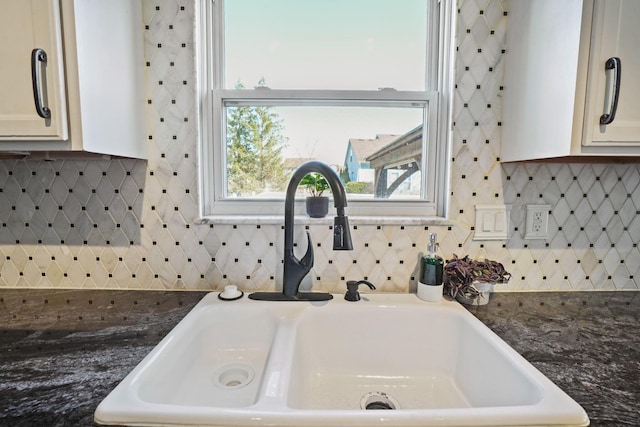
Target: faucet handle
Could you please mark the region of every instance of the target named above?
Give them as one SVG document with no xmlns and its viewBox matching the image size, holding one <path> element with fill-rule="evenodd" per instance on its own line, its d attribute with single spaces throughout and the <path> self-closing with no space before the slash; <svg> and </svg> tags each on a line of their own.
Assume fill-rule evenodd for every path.
<svg viewBox="0 0 640 427">
<path fill-rule="evenodd" d="M 354 302 L 361 300 L 360 295 L 358 291 L 358 287 L 360 284 L 364 284 L 368 286 L 371 290 L 375 290 L 376 288 L 372 283 L 366 280 L 355 281 L 350 279 L 347 283 L 347 291 L 345 295 L 345 300 Z"/>
<path fill-rule="evenodd" d="M 313 245 L 309 232 L 307 230 L 307 250 L 304 256 L 299 262 L 300 265 L 305 268 L 307 272 L 312 268 L 314 264 L 314 260 Z"/>
</svg>

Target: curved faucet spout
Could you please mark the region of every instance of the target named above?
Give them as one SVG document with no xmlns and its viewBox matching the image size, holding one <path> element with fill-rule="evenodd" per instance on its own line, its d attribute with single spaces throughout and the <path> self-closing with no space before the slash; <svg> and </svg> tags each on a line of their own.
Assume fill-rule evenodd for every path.
<svg viewBox="0 0 640 427">
<path fill-rule="evenodd" d="M 312 292 L 299 292 L 299 288 L 302 281 L 312 268 L 314 261 L 313 247 L 311 239 L 307 231 L 307 251 L 301 260 L 294 255 L 293 231 L 294 227 L 294 209 L 296 190 L 301 180 L 309 173 L 315 172 L 324 176 L 331 188 L 337 213 L 334 222 L 334 250 L 353 250 L 348 221 L 344 211 L 347 204 L 346 192 L 336 172 L 326 164 L 318 161 L 311 161 L 303 164 L 296 170 L 291 178 L 286 192 L 284 230 L 285 235 L 283 289 L 282 293 L 276 292 L 255 292 L 249 295 L 249 299 L 276 301 L 325 301 L 334 298 L 330 293 Z"/>
<path fill-rule="evenodd" d="M 294 245 L 293 240 L 295 195 L 299 184 L 303 177 L 309 173 L 316 172 L 325 177 L 331 188 L 337 213 L 334 224 L 334 250 L 352 250 L 352 243 L 347 218 L 344 211 L 347 204 L 346 191 L 336 172 L 327 164 L 317 161 L 310 161 L 301 165 L 294 173 L 289 182 L 285 202 L 285 213 L 284 230 L 285 234 L 284 261 L 283 294 L 287 296 L 292 297 L 298 294 L 300 284 L 313 266 L 313 249 L 311 240 L 307 231 L 308 249 L 302 260 L 296 258 L 293 251 Z"/>
</svg>

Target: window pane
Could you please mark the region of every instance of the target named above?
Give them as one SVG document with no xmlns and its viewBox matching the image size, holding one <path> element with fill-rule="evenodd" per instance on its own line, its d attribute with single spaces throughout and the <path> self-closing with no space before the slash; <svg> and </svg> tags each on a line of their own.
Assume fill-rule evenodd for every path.
<svg viewBox="0 0 640 427">
<path fill-rule="evenodd" d="M 422 130 L 426 107 L 418 104 L 410 107 L 312 106 L 226 106 L 226 139 L 227 179 L 226 196 L 244 198 L 274 198 L 283 199 L 288 181 L 294 170 L 304 161 L 316 159 L 331 165 L 341 177 L 350 199 L 395 199 L 416 200 L 421 198 L 423 151 Z"/>
<path fill-rule="evenodd" d="M 330 89 L 375 90 L 385 87 L 392 87 L 401 90 L 424 91 L 427 35 L 427 0 L 226 0 L 224 12 L 225 28 L 225 88 L 232 89 L 239 83 L 247 87 L 257 86 L 261 82 L 272 89 Z"/>
</svg>

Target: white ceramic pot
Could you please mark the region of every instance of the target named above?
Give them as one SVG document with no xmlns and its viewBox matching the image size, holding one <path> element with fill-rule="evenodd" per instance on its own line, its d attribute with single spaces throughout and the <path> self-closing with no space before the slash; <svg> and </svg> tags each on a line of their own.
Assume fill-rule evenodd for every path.
<svg viewBox="0 0 640 427">
<path fill-rule="evenodd" d="M 464 304 L 469 305 L 486 305 L 489 301 L 491 292 L 493 288 L 493 284 L 486 282 L 474 282 L 472 285 L 479 293 L 477 297 L 473 298 L 467 297 L 460 293 L 456 294 L 456 300 Z"/>
</svg>

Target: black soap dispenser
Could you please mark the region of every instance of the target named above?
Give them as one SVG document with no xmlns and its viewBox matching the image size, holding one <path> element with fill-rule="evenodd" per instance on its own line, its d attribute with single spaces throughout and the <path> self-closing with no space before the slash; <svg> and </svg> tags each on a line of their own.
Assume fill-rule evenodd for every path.
<svg viewBox="0 0 640 427">
<path fill-rule="evenodd" d="M 417 289 L 417 293 L 418 297 L 426 301 L 437 302 L 442 299 L 443 291 L 443 269 L 444 263 L 443 258 L 437 254 L 438 248 L 437 237 L 436 233 L 430 233 L 427 255 L 423 256 L 421 262 L 421 269 L 420 278 Z"/>
</svg>

